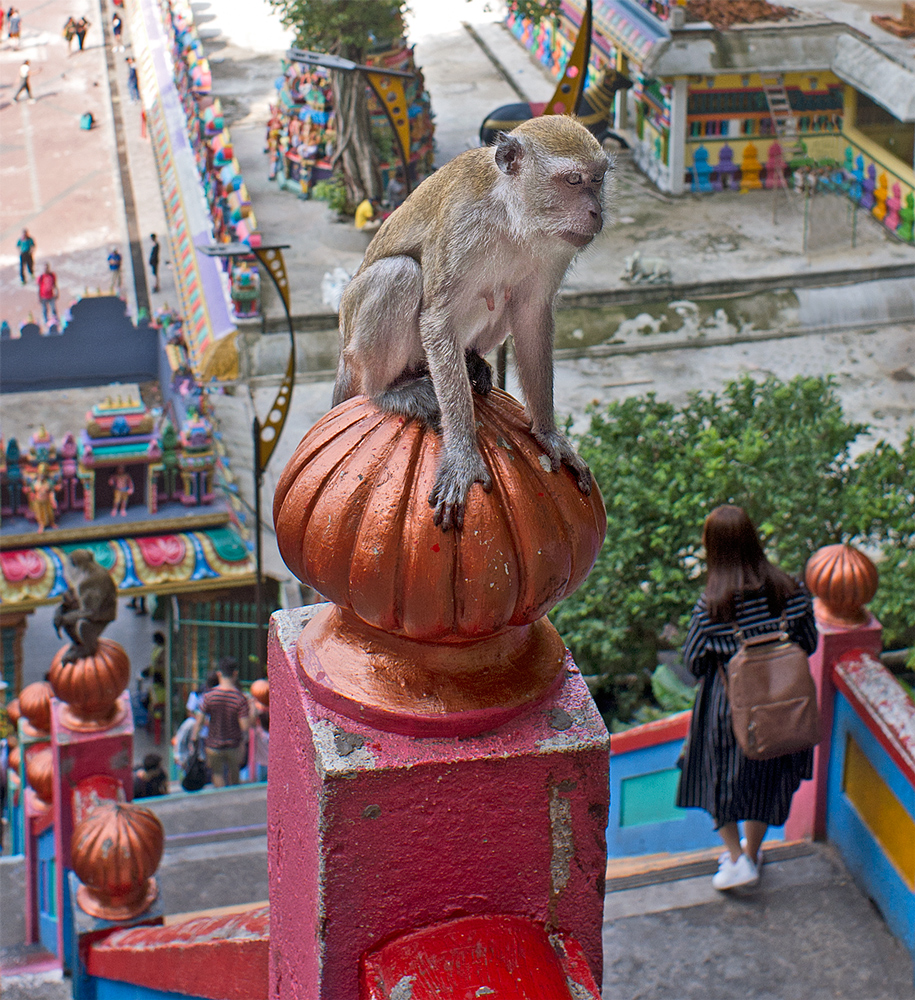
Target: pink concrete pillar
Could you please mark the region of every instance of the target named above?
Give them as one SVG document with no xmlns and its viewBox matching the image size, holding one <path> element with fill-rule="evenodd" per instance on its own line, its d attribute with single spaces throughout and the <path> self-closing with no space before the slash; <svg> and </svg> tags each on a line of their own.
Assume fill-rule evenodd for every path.
<svg viewBox="0 0 915 1000">
<path fill-rule="evenodd" d="M 810 658 L 811 671 L 817 688 L 822 738 L 814 753 L 813 776 L 811 781 L 803 782 L 793 799 L 790 813 L 784 829 L 786 839 L 826 839 L 826 795 L 834 710 L 835 688 L 832 677 L 834 666 L 841 656 L 853 650 L 862 650 L 878 656 L 882 648 L 882 630 L 879 622 L 869 613 L 863 624 L 844 626 L 826 623 L 819 614 L 817 622 L 820 638 L 817 648 Z"/>
<path fill-rule="evenodd" d="M 478 735 L 420 737 L 385 731 L 344 716 L 318 702 L 303 683 L 296 644 L 313 610 L 299 609 L 273 615 L 269 654 L 272 728 L 268 812 L 271 914 L 270 997 L 279 1000 L 358 1000 L 359 956 L 391 935 L 459 916 L 493 913 L 521 915 L 574 936 L 581 943 L 596 981 L 600 983 L 602 966 L 601 928 L 604 897 L 605 833 L 609 800 L 609 736 L 577 668 L 567 655 L 558 681 L 544 698 L 508 721 Z"/>
<path fill-rule="evenodd" d="M 56 698 L 52 701 L 51 738 L 54 772 L 54 789 L 53 806 L 57 871 L 58 954 L 68 968 L 71 956 L 70 906 L 67 871 L 71 866 L 71 842 L 74 828 L 82 816 L 101 800 L 121 795 L 128 801 L 132 796 L 133 724 L 128 693 L 120 694 L 114 724 L 106 728 L 89 728 L 79 731 L 68 726 L 73 717 L 67 704 Z"/>
</svg>

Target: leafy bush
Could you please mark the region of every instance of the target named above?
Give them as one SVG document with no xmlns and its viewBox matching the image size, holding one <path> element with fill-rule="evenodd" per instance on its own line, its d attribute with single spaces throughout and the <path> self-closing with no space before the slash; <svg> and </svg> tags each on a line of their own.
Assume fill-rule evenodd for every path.
<svg viewBox="0 0 915 1000">
<path fill-rule="evenodd" d="M 883 441 L 853 458 L 852 446 L 867 432 L 867 426 L 846 421 L 831 378 L 797 378 L 786 384 L 772 378 L 759 383 L 745 376 L 725 386 L 721 394 L 692 394 L 682 408 L 651 395 L 611 403 L 603 410 L 592 409 L 590 429 L 578 437 L 577 446 L 601 486 L 607 510 L 607 541 L 587 582 L 554 610 L 553 619 L 584 672 L 603 678 L 603 710 L 625 720 L 648 695 L 649 676 L 658 663 L 658 651 L 679 645 L 692 607 L 703 588 L 702 527 L 706 515 L 720 503 L 743 505 L 759 528 L 771 558 L 788 571 L 800 575 L 810 555 L 825 544 L 851 540 L 878 561 L 882 583 L 871 608 L 884 625 L 888 646 L 915 641 L 915 437 L 911 432 L 900 451 Z"/>
<path fill-rule="evenodd" d="M 341 213 L 347 211 L 347 194 L 342 175 L 338 171 L 329 180 L 319 181 L 314 184 L 311 191 L 311 196 L 316 199 L 326 201 L 332 210 Z"/>
</svg>

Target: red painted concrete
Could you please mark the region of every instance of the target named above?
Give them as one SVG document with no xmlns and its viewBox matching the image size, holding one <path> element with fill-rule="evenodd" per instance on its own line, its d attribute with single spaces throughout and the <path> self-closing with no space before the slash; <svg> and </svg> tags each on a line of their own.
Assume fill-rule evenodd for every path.
<svg viewBox="0 0 915 1000">
<path fill-rule="evenodd" d="M 89 947 L 85 962 L 89 975 L 172 993 L 222 1000 L 265 1000 L 268 985 L 269 933 L 269 907 L 263 906 L 231 915 L 195 918 L 164 926 L 142 926 L 110 933 L 104 940 Z"/>
<path fill-rule="evenodd" d="M 501 915 L 484 915 L 458 919 L 400 936 L 365 957 L 360 972 L 360 1000 L 389 1000 L 398 995 L 409 995 L 412 1000 L 452 1000 L 457 997 L 512 997 L 535 996 L 540 1000 L 570 1000 L 572 982 L 578 989 L 574 994 L 576 1000 L 601 1000 L 582 949 L 576 942 L 562 935 L 548 935 L 542 926 L 523 918 Z"/>
<path fill-rule="evenodd" d="M 784 829 L 786 840 L 805 839 L 826 839 L 826 797 L 835 693 L 833 669 L 840 657 L 854 650 L 863 650 L 877 657 L 882 647 L 882 627 L 873 616 L 869 614 L 867 622 L 859 626 L 844 627 L 827 625 L 818 620 L 820 640 L 814 653 L 810 658 L 810 668 L 817 688 L 822 738 L 814 752 L 813 779 L 802 783 L 793 799 L 790 813 Z"/>
<path fill-rule="evenodd" d="M 51 738 L 54 763 L 54 794 L 55 853 L 58 867 L 57 888 L 57 913 L 64 915 L 64 870 L 70 868 L 72 835 L 75 827 L 74 813 L 77 806 L 83 811 L 93 794 L 98 794 L 98 784 L 93 788 L 88 784 L 83 786 L 85 793 L 78 802 L 75 798 L 77 787 L 86 779 L 101 776 L 113 778 L 124 790 L 127 800 L 132 796 L 133 725 L 129 696 L 125 691 L 120 697 L 124 712 L 121 721 L 109 729 L 96 732 L 76 732 L 68 728 L 61 719 L 66 705 L 56 698 L 52 700 Z M 63 935 L 65 919 L 58 921 L 58 955 L 64 955 Z"/>
<path fill-rule="evenodd" d="M 915 706 L 895 679 L 876 657 L 857 651 L 841 657 L 833 673 L 834 685 L 859 709 L 862 720 L 878 742 L 896 764 L 909 782 L 915 787 Z"/>
<path fill-rule="evenodd" d="M 462 915 L 497 913 L 521 915 L 578 938 L 596 979 L 602 971 L 601 932 L 608 790 L 608 735 L 578 670 L 569 658 L 562 687 L 549 702 L 510 724 L 472 738 L 415 738 L 378 731 L 333 713 L 313 700 L 298 680 L 294 647 L 306 618 L 302 609 L 274 615 L 269 658 L 272 714 L 268 827 L 271 894 L 271 997 L 301 1000 L 358 1000 L 357 970 L 360 956 L 390 936 Z"/>
</svg>

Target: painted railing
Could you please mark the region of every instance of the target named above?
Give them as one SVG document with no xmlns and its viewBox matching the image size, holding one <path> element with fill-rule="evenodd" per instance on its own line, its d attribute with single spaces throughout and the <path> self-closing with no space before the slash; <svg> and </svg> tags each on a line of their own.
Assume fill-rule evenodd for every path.
<svg viewBox="0 0 915 1000">
<path fill-rule="evenodd" d="M 846 864 L 860 886 L 878 906 L 891 930 L 915 956 L 915 705 L 892 675 L 872 656 L 862 651 L 844 655 L 832 670 L 836 691 L 827 791 L 827 836 L 839 849 Z"/>
</svg>

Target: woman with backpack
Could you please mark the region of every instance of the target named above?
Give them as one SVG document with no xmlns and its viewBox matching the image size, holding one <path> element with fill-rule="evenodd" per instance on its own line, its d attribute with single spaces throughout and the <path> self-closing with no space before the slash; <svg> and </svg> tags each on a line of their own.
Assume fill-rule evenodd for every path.
<svg viewBox="0 0 915 1000">
<path fill-rule="evenodd" d="M 742 645 L 742 639 L 781 630 L 808 655 L 816 648 L 818 637 L 810 595 L 803 584 L 771 563 L 766 557 L 754 526 L 742 507 L 727 505 L 715 508 L 704 522 L 703 537 L 708 572 L 705 590 L 694 609 L 682 655 L 685 664 L 700 681 L 683 758 L 676 806 L 702 808 L 710 814 L 726 848 L 712 882 L 719 891 L 757 882 L 762 861 L 761 844 L 769 826 L 781 826 L 786 821 L 793 795 L 802 780 L 812 777 L 812 749 L 762 760 L 747 758 L 735 739 L 724 668 Z M 744 839 L 739 832 L 738 822 L 744 822 Z"/>
</svg>

